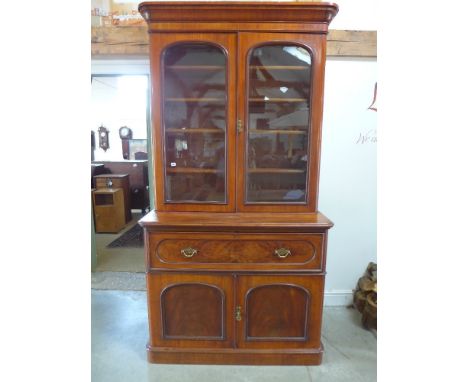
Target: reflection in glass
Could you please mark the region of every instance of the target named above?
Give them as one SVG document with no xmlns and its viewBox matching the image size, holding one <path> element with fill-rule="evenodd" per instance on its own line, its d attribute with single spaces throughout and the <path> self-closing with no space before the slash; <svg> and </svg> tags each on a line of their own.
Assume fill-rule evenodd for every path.
<svg viewBox="0 0 468 382">
<path fill-rule="evenodd" d="M 165 191 L 166 202 L 226 202 L 226 188 L 225 181 L 226 165 L 225 161 L 226 137 L 226 108 L 227 104 L 226 83 L 226 58 L 222 50 L 214 45 L 198 43 L 184 43 L 169 47 L 163 55 L 164 86 L 165 169 L 166 174 Z"/>
<path fill-rule="evenodd" d="M 246 195 L 246 203 L 266 202 L 271 203 L 305 203 L 307 188 L 308 158 L 311 70 L 311 57 L 308 51 L 302 47 L 294 46 L 268 45 L 254 49 L 250 56 L 248 71 L 249 75 L 247 168 Z"/>
</svg>

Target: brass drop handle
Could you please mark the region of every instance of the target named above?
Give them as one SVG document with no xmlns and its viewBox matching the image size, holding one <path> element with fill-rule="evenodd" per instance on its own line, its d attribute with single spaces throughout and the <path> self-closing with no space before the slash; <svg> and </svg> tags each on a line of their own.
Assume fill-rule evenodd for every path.
<svg viewBox="0 0 468 382">
<path fill-rule="evenodd" d="M 182 249 L 181 252 L 182 255 L 187 258 L 190 258 L 197 254 L 197 250 L 193 248 L 189 247 Z"/>
<path fill-rule="evenodd" d="M 276 254 L 279 258 L 283 259 L 291 255 L 291 251 L 289 249 L 285 248 L 280 248 L 275 250 L 275 256 Z"/>
<path fill-rule="evenodd" d="M 237 306 L 236 309 L 236 313 L 235 318 L 237 321 L 241 321 L 242 320 L 241 311 L 241 306 Z"/>
</svg>

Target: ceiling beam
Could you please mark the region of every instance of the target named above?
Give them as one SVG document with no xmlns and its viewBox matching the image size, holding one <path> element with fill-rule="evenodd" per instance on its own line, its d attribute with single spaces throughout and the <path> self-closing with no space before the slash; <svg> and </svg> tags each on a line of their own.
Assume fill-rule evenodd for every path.
<svg viewBox="0 0 468 382">
<path fill-rule="evenodd" d="M 114 26 L 112 27 L 92 27 L 91 32 L 91 53 L 93 58 L 132 56 L 148 56 L 149 52 L 148 43 L 148 35 L 146 26 Z M 377 57 L 377 31 L 330 30 L 327 39 L 327 56 L 332 57 Z"/>
</svg>

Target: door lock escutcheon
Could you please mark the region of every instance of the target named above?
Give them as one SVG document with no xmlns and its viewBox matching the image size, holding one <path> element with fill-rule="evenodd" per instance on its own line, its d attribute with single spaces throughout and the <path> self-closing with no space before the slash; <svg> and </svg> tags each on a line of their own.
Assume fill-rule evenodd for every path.
<svg viewBox="0 0 468 382">
<path fill-rule="evenodd" d="M 237 133 L 239 134 L 243 132 L 243 126 L 242 121 L 243 120 L 239 119 L 237 121 Z"/>
<path fill-rule="evenodd" d="M 237 321 L 241 321 L 242 319 L 241 310 L 241 306 L 237 306 L 236 309 L 236 313 L 235 318 Z"/>
</svg>

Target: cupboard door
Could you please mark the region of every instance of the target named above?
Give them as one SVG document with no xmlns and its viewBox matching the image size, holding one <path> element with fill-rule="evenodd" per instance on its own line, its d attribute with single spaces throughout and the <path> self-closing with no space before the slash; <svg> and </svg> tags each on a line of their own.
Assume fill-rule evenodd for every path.
<svg viewBox="0 0 468 382">
<path fill-rule="evenodd" d="M 150 346 L 157 347 L 222 348 L 231 346 L 233 337 L 232 332 L 232 308 L 233 304 L 232 295 L 232 276 L 223 276 L 165 273 L 147 275 L 150 336 Z"/>
<path fill-rule="evenodd" d="M 320 341 L 322 308 L 323 276 L 264 276 L 240 276 L 238 280 L 238 290 L 236 310 L 237 332 L 237 343 L 239 348 L 279 348 L 283 347 L 292 348 L 320 348 Z"/>
<path fill-rule="evenodd" d="M 323 74 L 324 64 L 320 48 L 324 40 L 321 35 L 258 33 L 240 33 L 239 40 L 239 118 L 244 127 L 241 132 L 238 152 L 239 172 L 239 189 L 238 201 L 239 209 L 245 211 L 282 211 L 316 211 L 322 107 Z"/>
<path fill-rule="evenodd" d="M 236 35 L 231 33 L 189 33 L 187 34 L 150 34 L 152 60 L 151 64 L 153 101 L 152 107 L 155 151 L 156 195 L 158 211 L 234 211 L 235 185 L 235 85 Z"/>
</svg>

